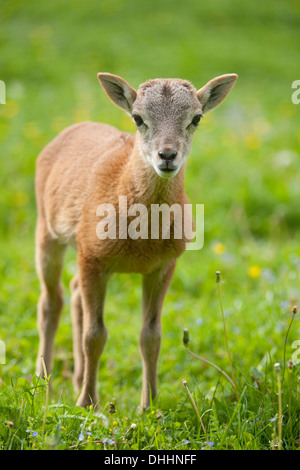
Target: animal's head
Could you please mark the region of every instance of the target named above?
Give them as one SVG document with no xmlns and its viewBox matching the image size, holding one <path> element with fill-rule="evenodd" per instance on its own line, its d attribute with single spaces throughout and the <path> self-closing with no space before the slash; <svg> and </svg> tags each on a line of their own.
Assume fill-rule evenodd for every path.
<svg viewBox="0 0 300 470">
<path fill-rule="evenodd" d="M 121 77 L 107 73 L 99 73 L 98 78 L 107 94 L 114 103 L 128 113 L 136 123 L 139 139 L 140 151 L 143 156 L 155 170 L 159 176 L 166 178 L 174 177 L 186 160 L 191 149 L 193 135 L 203 115 L 221 103 L 231 89 L 238 78 L 237 74 L 227 74 L 214 78 L 197 91 L 189 81 L 177 79 L 156 79 L 145 82 L 136 91 Z"/>
</svg>

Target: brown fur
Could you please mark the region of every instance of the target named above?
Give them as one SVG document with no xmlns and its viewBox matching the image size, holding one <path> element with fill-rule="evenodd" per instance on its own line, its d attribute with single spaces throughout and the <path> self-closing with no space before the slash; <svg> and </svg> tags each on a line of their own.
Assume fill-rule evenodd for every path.
<svg viewBox="0 0 300 470">
<path fill-rule="evenodd" d="M 140 337 L 140 346 L 143 363 L 143 386 L 141 407 L 149 406 L 151 392 L 153 399 L 157 393 L 156 370 L 161 338 L 160 316 L 163 301 L 174 271 L 176 260 L 185 249 L 185 239 L 177 240 L 173 237 L 169 239 L 109 239 L 101 240 L 97 237 L 96 229 L 99 218 L 95 215 L 99 204 L 112 204 L 118 213 L 119 196 L 126 196 L 128 207 L 136 203 L 144 204 L 149 210 L 151 204 L 179 204 L 183 207 L 188 201 L 184 188 L 184 161 L 180 170 L 173 178 L 161 178 L 141 153 L 143 135 L 139 131 L 135 136 L 120 131 L 108 125 L 90 122 L 72 125 L 59 134 L 41 153 L 37 161 L 36 174 L 36 190 L 38 213 L 36 236 L 36 261 L 42 289 L 38 309 L 38 320 L 40 335 L 40 345 L 37 363 L 37 374 L 43 373 L 42 356 L 49 374 L 52 367 L 53 342 L 63 303 L 60 279 L 65 248 L 69 243 L 78 249 L 78 272 L 71 284 L 72 298 L 71 305 L 74 334 L 74 386 L 81 391 L 77 403 L 83 407 L 98 401 L 96 390 L 98 363 L 106 341 L 107 333 L 103 318 L 103 311 L 106 287 L 110 276 L 116 272 L 137 272 L 143 275 L 143 326 Z M 103 74 L 107 84 L 106 91 L 118 105 L 128 111 L 136 97 L 136 93 L 122 78 Z M 115 88 L 119 84 L 125 91 L 121 101 L 114 98 Z M 164 83 L 163 99 L 170 94 L 169 83 Z"/>
</svg>

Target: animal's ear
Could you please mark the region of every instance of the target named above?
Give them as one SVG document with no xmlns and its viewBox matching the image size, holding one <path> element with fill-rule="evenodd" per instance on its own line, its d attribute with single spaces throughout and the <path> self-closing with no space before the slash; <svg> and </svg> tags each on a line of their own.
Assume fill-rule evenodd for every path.
<svg viewBox="0 0 300 470">
<path fill-rule="evenodd" d="M 234 85 L 239 75 L 233 74 L 226 74 L 212 79 L 205 85 L 197 91 L 197 95 L 202 107 L 203 115 L 215 107 L 220 104 L 227 95 Z"/>
<path fill-rule="evenodd" d="M 136 98 L 137 92 L 122 78 L 116 75 L 108 73 L 98 73 L 97 76 L 106 93 L 113 102 L 122 109 L 131 114 L 133 104 Z"/>
</svg>

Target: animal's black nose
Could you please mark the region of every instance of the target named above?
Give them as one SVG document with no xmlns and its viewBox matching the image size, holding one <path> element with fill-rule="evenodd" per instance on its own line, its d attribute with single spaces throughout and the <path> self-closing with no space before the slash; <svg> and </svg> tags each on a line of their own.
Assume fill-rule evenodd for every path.
<svg viewBox="0 0 300 470">
<path fill-rule="evenodd" d="M 173 161 L 177 154 L 177 151 L 171 150 L 168 149 L 168 150 L 159 151 L 158 153 L 161 159 L 167 161 Z"/>
</svg>

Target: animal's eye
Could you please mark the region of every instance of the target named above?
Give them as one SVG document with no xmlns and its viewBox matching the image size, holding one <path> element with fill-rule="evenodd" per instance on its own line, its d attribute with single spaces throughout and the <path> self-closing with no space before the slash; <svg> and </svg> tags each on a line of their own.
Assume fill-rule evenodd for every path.
<svg viewBox="0 0 300 470">
<path fill-rule="evenodd" d="M 140 115 L 136 114 L 133 114 L 132 116 L 137 126 L 142 126 L 140 125 L 144 124 L 144 122 Z"/>
<path fill-rule="evenodd" d="M 200 114 L 196 114 L 198 115 L 195 115 L 192 121 L 192 123 L 195 127 L 196 126 L 199 124 L 200 120 L 202 117 L 202 115 Z"/>
</svg>

